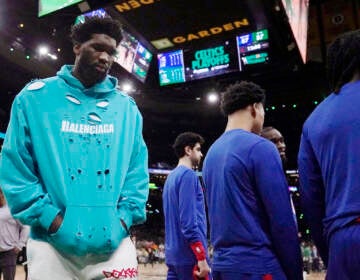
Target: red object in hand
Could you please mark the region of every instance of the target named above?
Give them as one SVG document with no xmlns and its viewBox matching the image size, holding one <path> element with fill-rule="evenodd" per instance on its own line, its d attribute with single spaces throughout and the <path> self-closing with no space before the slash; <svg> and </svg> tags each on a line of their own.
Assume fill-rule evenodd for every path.
<svg viewBox="0 0 360 280">
<path fill-rule="evenodd" d="M 261 279 L 266 280 L 273 280 L 273 278 L 271 274 L 267 274 L 263 275 L 263 278 Z"/>
<path fill-rule="evenodd" d="M 201 278 L 196 275 L 195 272 L 198 271 L 199 271 L 199 269 L 197 265 L 195 265 L 193 269 L 193 274 L 194 280 L 209 280 L 209 278 L 208 274 L 204 277 Z"/>
</svg>

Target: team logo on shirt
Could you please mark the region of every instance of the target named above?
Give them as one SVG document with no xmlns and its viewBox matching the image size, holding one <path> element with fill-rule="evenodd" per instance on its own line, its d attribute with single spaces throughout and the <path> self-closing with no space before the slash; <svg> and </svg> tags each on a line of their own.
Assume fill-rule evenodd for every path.
<svg viewBox="0 0 360 280">
<path fill-rule="evenodd" d="M 114 270 L 110 272 L 106 271 L 103 271 L 105 278 L 120 279 L 129 279 L 136 278 L 138 275 L 138 270 L 135 268 L 129 268 L 125 269 L 119 270 L 114 269 Z"/>
<path fill-rule="evenodd" d="M 94 125 L 82 124 L 74 123 L 67 121 L 62 121 L 61 130 L 63 132 L 69 132 L 81 134 L 110 134 L 114 133 L 114 125 L 112 124 L 98 124 Z"/>
</svg>

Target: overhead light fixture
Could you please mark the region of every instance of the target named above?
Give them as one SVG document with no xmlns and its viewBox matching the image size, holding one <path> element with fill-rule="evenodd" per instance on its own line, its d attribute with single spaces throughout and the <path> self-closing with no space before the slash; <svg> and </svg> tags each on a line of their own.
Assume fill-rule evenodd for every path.
<svg viewBox="0 0 360 280">
<path fill-rule="evenodd" d="M 57 56 L 49 53 L 47 54 L 51 59 L 56 60 L 59 58 Z"/>
<path fill-rule="evenodd" d="M 213 104 L 218 102 L 219 98 L 218 94 L 214 93 L 209 93 L 207 96 L 207 98 L 208 102 Z"/>
<path fill-rule="evenodd" d="M 132 90 L 132 87 L 129 83 L 125 83 L 123 86 L 123 90 L 127 92 Z"/>
<path fill-rule="evenodd" d="M 38 53 L 42 56 L 50 54 L 49 53 L 49 48 L 46 46 L 40 46 L 38 49 Z"/>
</svg>

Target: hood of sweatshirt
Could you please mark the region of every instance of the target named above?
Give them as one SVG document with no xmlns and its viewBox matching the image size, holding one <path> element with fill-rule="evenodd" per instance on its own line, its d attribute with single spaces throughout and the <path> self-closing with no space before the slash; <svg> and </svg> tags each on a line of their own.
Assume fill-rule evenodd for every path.
<svg viewBox="0 0 360 280">
<path fill-rule="evenodd" d="M 102 97 L 107 94 L 116 92 L 116 88 L 118 83 L 118 81 L 115 77 L 108 75 L 106 77 L 102 82 L 97 83 L 91 87 L 87 88 L 74 76 L 73 76 L 72 72 L 74 65 L 65 65 L 57 72 L 57 76 L 61 78 L 71 87 L 80 90 L 85 94 L 96 98 L 98 97 Z"/>
</svg>

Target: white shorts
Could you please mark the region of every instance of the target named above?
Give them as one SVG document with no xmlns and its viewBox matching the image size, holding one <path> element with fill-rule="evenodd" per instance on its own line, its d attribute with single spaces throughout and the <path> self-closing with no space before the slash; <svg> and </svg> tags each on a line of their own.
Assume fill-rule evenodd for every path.
<svg viewBox="0 0 360 280">
<path fill-rule="evenodd" d="M 131 239 L 127 236 L 122 242 L 116 251 L 112 255 L 102 256 L 95 255 L 77 256 L 73 256 L 65 257 L 52 247 L 49 243 L 32 239 L 29 239 L 27 245 L 27 252 L 29 276 L 29 280 L 100 280 L 105 279 L 109 280 L 116 279 L 124 279 L 138 280 L 138 265 L 136 257 L 136 249 Z"/>
</svg>

